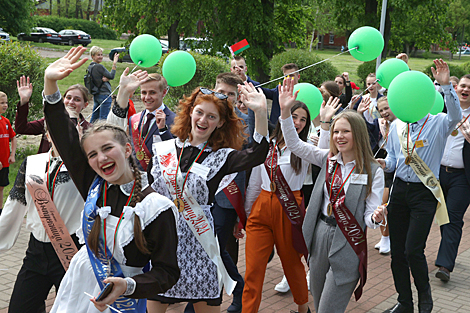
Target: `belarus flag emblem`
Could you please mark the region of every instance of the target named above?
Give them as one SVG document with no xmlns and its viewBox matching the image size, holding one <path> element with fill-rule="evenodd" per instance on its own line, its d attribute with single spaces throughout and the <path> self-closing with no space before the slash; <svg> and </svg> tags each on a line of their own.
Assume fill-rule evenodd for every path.
<svg viewBox="0 0 470 313">
<path fill-rule="evenodd" d="M 247 49 L 250 47 L 246 39 L 243 39 L 243 40 L 229 47 L 230 53 L 231 51 L 232 56 L 238 54 Z"/>
</svg>

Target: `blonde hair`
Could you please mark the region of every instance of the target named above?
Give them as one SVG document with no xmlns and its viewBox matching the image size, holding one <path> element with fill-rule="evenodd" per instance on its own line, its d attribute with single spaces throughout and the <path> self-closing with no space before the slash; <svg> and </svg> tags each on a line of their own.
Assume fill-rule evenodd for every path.
<svg viewBox="0 0 470 313">
<path fill-rule="evenodd" d="M 6 93 L 5 93 L 1 91 L 0 92 L 0 98 L 7 97 Z"/>
<path fill-rule="evenodd" d="M 350 124 L 353 137 L 353 146 L 356 164 L 356 168 L 355 173 L 362 174 L 366 173 L 368 176 L 367 193 L 366 197 L 368 197 L 371 192 L 373 173 L 371 173 L 371 163 L 378 163 L 374 158 L 370 145 L 367 127 L 362 115 L 353 110 L 344 110 L 335 117 L 332 123 L 330 133 L 330 150 L 334 155 L 338 154 L 338 150 L 333 140 L 333 136 L 336 122 L 340 119 L 346 119 Z"/>
<path fill-rule="evenodd" d="M 102 53 L 103 51 L 103 49 L 97 46 L 93 46 L 90 50 L 90 54 L 92 57 L 96 54 L 100 52 Z"/>
<path fill-rule="evenodd" d="M 160 91 L 162 91 L 168 88 L 168 84 L 165 78 L 161 75 L 157 73 L 149 73 L 148 76 L 147 80 L 143 83 L 146 83 L 152 81 L 156 81 L 159 83 L 159 87 Z"/>
<path fill-rule="evenodd" d="M 381 104 L 385 102 L 389 103 L 388 102 L 387 96 L 384 96 L 382 97 L 377 100 L 377 106 L 378 108 L 379 104 Z"/>
</svg>

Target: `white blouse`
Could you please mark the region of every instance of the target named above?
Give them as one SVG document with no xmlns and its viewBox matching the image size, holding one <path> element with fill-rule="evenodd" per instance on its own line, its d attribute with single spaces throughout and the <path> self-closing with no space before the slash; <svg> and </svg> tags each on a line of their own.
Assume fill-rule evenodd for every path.
<svg viewBox="0 0 470 313">
<path fill-rule="evenodd" d="M 306 143 L 299 139 L 293 123 L 292 116 L 284 120 L 280 119 L 281 127 L 287 147 L 299 157 L 308 162 L 321 167 L 323 159 L 329 152 L 329 149 L 322 149 Z M 382 204 L 383 191 L 384 187 L 384 173 L 381 167 L 378 167 L 372 182 L 371 194 L 366 199 L 366 208 L 364 214 L 364 220 L 367 226 L 374 229 L 378 226 L 372 222 L 371 217 L 375 209 Z M 340 167 L 341 173 L 344 180 L 355 165 L 355 160 L 344 164 L 340 152 L 335 156 L 331 159 L 336 159 Z M 367 184 L 367 174 L 352 174 L 350 178 L 344 185 L 344 192 L 347 193 L 348 188 L 351 183 L 356 184 Z M 324 197 L 322 205 L 322 210 L 323 214 L 327 215 L 327 206 L 330 202 L 329 191 L 326 187 L 326 183 L 324 183 Z"/>
<path fill-rule="evenodd" d="M 253 204 L 258 197 L 262 190 L 271 192 L 270 185 L 271 182 L 270 177 L 270 172 L 266 171 L 264 163 L 253 168 L 246 192 L 245 209 L 248 217 L 249 215 Z M 300 173 L 297 175 L 291 165 L 290 160 L 292 153 L 286 146 L 281 149 L 281 155 L 278 159 L 278 165 L 291 190 L 296 191 L 301 190 L 305 180 L 309 166 L 309 163 L 302 159 Z M 276 148 L 278 152 L 279 157 L 279 148 Z M 314 145 L 310 143 L 306 143 L 309 145 Z"/>
</svg>

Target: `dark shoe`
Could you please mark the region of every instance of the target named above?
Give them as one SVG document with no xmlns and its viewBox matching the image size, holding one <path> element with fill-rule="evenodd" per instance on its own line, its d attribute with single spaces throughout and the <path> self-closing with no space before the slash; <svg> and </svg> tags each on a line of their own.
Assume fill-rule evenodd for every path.
<svg viewBox="0 0 470 313">
<path fill-rule="evenodd" d="M 411 306 L 411 308 L 403 306 L 400 302 L 397 302 L 394 307 L 391 308 L 383 312 L 384 313 L 413 313 L 413 309 Z"/>
<path fill-rule="evenodd" d="M 227 312 L 232 313 L 240 313 L 242 310 L 242 293 L 238 294 L 240 295 L 235 295 L 234 293 L 232 303 L 227 309 Z"/>
<path fill-rule="evenodd" d="M 291 310 L 290 313 L 299 313 L 297 311 Z M 307 313 L 311 313 L 310 309 L 309 307 Z"/>
<path fill-rule="evenodd" d="M 431 288 L 429 286 L 428 291 L 421 293 L 418 294 L 418 298 L 419 300 L 418 305 L 419 313 L 428 313 L 432 312 L 433 306 L 433 301 L 431 292 Z"/>
<path fill-rule="evenodd" d="M 439 269 L 436 273 L 435 276 L 440 279 L 440 280 L 444 282 L 448 282 L 450 279 L 450 272 L 447 268 L 443 267 L 439 267 Z"/>
</svg>

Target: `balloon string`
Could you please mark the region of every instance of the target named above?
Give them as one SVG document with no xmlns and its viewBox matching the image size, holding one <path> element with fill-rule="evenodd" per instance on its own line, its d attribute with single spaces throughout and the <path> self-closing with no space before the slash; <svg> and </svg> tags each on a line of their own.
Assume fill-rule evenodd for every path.
<svg viewBox="0 0 470 313">
<path fill-rule="evenodd" d="M 370 87 L 371 87 L 379 81 L 381 80 L 377 79 L 376 79 L 374 83 L 369 86 L 363 91 L 358 95 L 359 97 L 363 96 L 364 93 L 370 89 Z M 352 103 L 352 98 L 351 100 L 345 108 L 344 108 L 345 110 L 350 108 L 350 107 Z"/>
<path fill-rule="evenodd" d="M 100 107 L 108 98 L 114 94 L 116 90 L 121 86 L 119 84 L 112 92 L 112 93 L 108 95 L 109 96 L 105 98 L 86 118 L 86 119 L 81 122 L 80 121 L 80 125 L 87 119 L 91 117 Z M 141 61 L 139 61 L 129 74 L 129 75 L 133 73 L 136 68 L 143 62 Z"/>
<path fill-rule="evenodd" d="M 357 50 L 358 48 L 359 47 L 355 47 L 353 48 L 348 50 L 340 53 L 329 58 L 307 66 L 291 73 L 289 73 L 289 75 L 294 74 L 314 66 L 322 63 L 336 57 L 340 55 L 348 52 L 352 50 Z M 270 83 L 284 78 L 286 75 L 279 77 L 270 81 L 254 86 L 256 87 L 260 87 Z"/>
</svg>

